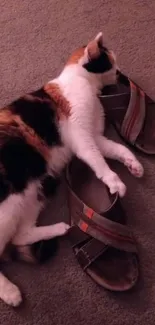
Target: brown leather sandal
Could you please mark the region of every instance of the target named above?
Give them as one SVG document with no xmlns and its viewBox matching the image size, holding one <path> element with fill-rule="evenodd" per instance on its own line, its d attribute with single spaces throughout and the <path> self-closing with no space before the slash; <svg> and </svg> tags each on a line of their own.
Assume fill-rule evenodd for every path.
<svg viewBox="0 0 155 325">
<path fill-rule="evenodd" d="M 106 112 L 107 116 L 111 121 L 114 125 L 116 129 L 123 139 L 129 144 L 133 146 L 142 152 L 149 155 L 155 155 L 155 102 L 145 94 L 143 90 L 127 77 L 120 72 L 119 71 L 118 84 L 115 86 L 108 86 L 103 89 L 103 92 L 100 98 Z"/>
<path fill-rule="evenodd" d="M 125 224 L 125 216 L 119 200 L 118 195 L 111 195 L 106 187 L 84 163 L 76 159 L 68 166 L 67 177 L 69 192 L 69 205 L 71 221 L 72 226 L 69 232 L 69 237 L 76 257 L 83 270 L 98 284 L 107 289 L 115 291 L 125 291 L 131 289 L 137 281 L 139 273 L 139 268 L 137 256 L 137 249 L 135 241 L 129 229 Z"/>
</svg>

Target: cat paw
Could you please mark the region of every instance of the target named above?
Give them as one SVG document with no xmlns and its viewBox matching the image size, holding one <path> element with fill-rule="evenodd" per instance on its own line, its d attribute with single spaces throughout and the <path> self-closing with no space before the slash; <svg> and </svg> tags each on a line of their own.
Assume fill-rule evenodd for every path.
<svg viewBox="0 0 155 325">
<path fill-rule="evenodd" d="M 4 302 L 9 305 L 13 307 L 16 307 L 20 305 L 22 301 L 22 297 L 20 292 L 17 286 L 11 283 L 6 287 L 5 288 L 4 287 L 5 291 L 1 297 Z"/>
<path fill-rule="evenodd" d="M 134 175 L 134 176 L 139 178 L 143 176 L 144 172 L 144 169 L 141 163 L 136 159 L 127 159 L 125 163 L 125 164 L 130 172 L 132 172 L 130 173 Z"/>
<path fill-rule="evenodd" d="M 62 222 L 60 223 L 59 223 L 56 225 L 57 227 L 58 236 L 62 236 L 66 234 L 70 228 L 71 227 L 67 224 L 63 222 Z"/>
<path fill-rule="evenodd" d="M 107 185 L 109 189 L 111 194 L 113 194 L 118 193 L 120 197 L 123 197 L 124 196 L 126 192 L 126 188 L 125 184 L 121 181 L 117 174 L 116 174 L 112 172 L 109 175 L 103 178 L 103 182 Z"/>
</svg>

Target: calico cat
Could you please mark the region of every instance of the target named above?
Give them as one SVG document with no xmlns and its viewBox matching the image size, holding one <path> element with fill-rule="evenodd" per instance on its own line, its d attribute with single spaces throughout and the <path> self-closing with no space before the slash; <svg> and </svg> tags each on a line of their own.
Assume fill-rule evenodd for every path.
<svg viewBox="0 0 155 325">
<path fill-rule="evenodd" d="M 118 192 L 121 197 L 125 194 L 126 188 L 122 181 L 109 167 L 104 157 L 116 159 L 124 163 L 135 176 L 139 177 L 143 176 L 143 168 L 132 153 L 124 146 L 107 139 L 103 136 L 104 124 L 104 112 L 98 96 L 102 88 L 106 85 L 116 83 L 117 79 L 116 73 L 117 69 L 116 60 L 112 51 L 108 50 L 104 43 L 102 33 L 99 33 L 88 45 L 75 51 L 68 61 L 61 74 L 55 79 L 49 82 L 42 88 L 13 102 L 0 110 L 0 234 L 0 256 L 9 242 L 17 246 L 30 245 L 41 240 L 45 240 L 65 234 L 70 227 L 63 222 L 54 225 L 37 227 L 36 223 L 39 214 L 44 205 L 45 199 L 50 195 L 54 195 L 58 184 L 57 179 L 62 170 L 75 154 L 92 168 L 98 178 L 102 180 L 108 187 L 111 193 Z M 14 306 L 18 306 L 22 300 L 21 294 L 17 286 L 11 282 L 0 272 L 0 298 L 8 304 Z"/>
</svg>

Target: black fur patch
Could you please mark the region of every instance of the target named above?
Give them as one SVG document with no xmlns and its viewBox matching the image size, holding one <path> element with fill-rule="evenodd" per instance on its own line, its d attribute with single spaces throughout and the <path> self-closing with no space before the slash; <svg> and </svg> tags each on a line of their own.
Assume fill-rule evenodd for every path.
<svg viewBox="0 0 155 325">
<path fill-rule="evenodd" d="M 5 196 L 8 191 L 7 183 L 4 180 L 5 177 L 6 181 L 10 183 L 11 188 L 13 192 L 19 192 L 25 189 L 28 182 L 29 181 L 37 178 L 44 174 L 46 170 L 46 163 L 43 157 L 33 147 L 26 143 L 25 138 L 14 137 L 10 137 L 7 141 L 1 148 L 0 153 L 0 160 L 3 165 L 5 169 L 5 174 L 3 179 L 2 175 L 0 178 L 0 189 L 2 187 L 5 193 L 1 194 L 1 198 Z M 2 185 L 1 184 L 2 181 Z"/>
<path fill-rule="evenodd" d="M 42 179 L 41 186 L 42 190 L 40 194 L 42 195 L 39 197 L 47 198 L 47 199 L 55 194 L 58 186 L 59 184 L 59 179 L 57 178 L 55 178 L 50 175 L 46 175 L 43 180 Z"/>
<path fill-rule="evenodd" d="M 118 70 L 116 71 L 117 77 L 118 82 L 123 84 L 128 87 L 130 83 L 129 82 L 128 78 L 124 75 Z"/>
<path fill-rule="evenodd" d="M 37 98 L 39 98 L 43 100 L 47 99 L 47 100 L 51 101 L 51 100 L 50 96 L 46 93 L 43 87 L 31 93 L 31 95 Z"/>
<path fill-rule="evenodd" d="M 107 51 L 103 48 L 101 49 L 101 53 L 99 57 L 95 59 L 90 60 L 90 61 L 83 66 L 88 72 L 95 73 L 103 73 L 110 70 L 112 68 L 112 64 L 109 58 Z"/>
<path fill-rule="evenodd" d="M 46 143 L 46 144 L 50 146 L 55 145 L 61 145 L 61 141 L 56 124 L 56 120 L 55 113 L 54 109 L 52 109 L 52 102 L 50 98 L 43 88 L 41 88 L 41 89 L 30 94 L 30 96 L 26 96 L 19 99 L 15 101 L 10 105 L 10 109 L 13 114 L 15 114 L 19 115 L 26 124 L 32 128 L 33 128 L 37 135 L 39 135 Z"/>
<path fill-rule="evenodd" d="M 1 174 L 0 175 L 0 202 L 1 202 L 6 199 L 9 194 L 11 191 L 11 184 L 7 181 L 5 176 Z"/>
<path fill-rule="evenodd" d="M 52 238 L 52 239 L 44 241 L 40 241 L 35 243 L 31 245 L 31 250 L 33 255 L 39 263 L 44 263 L 48 261 L 51 257 L 55 256 L 58 248 L 58 238 Z"/>
</svg>

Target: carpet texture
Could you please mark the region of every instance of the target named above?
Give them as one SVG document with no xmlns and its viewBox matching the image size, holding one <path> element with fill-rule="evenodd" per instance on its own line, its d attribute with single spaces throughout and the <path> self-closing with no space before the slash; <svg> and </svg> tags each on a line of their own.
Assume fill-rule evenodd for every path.
<svg viewBox="0 0 155 325">
<path fill-rule="evenodd" d="M 99 31 L 103 31 L 111 47 L 117 54 L 121 69 L 143 87 L 145 91 L 155 99 L 155 2 L 146 0 L 90 0 L 44 0 L 40 1 L 36 0 L 1 0 L 0 7 L 0 103 L 1 107 L 26 92 L 34 90 L 53 77 L 60 71 L 69 53 L 78 46 L 84 44 Z M 9 325 L 72 325 L 101 325 L 140 325 L 153 325 L 155 321 L 155 204 L 154 196 L 155 188 L 155 159 L 139 156 L 145 168 L 145 177 L 141 180 L 135 180 L 119 163 L 113 163 L 113 166 L 128 186 L 128 193 L 122 202 L 128 216 L 128 222 L 137 238 L 140 254 L 141 276 L 138 284 L 131 292 L 115 294 L 100 288 L 84 274 L 77 263 L 67 240 L 61 240 L 58 255 L 45 265 L 41 266 L 30 266 L 26 264 L 14 264 L 4 267 L 4 272 L 21 288 L 25 299 L 23 304 L 20 308 L 13 310 L 0 302 L 0 324 Z M 47 223 L 63 220 L 68 220 L 68 212 L 66 202 L 66 186 L 62 184 L 58 195 L 48 207 L 42 216 L 42 222 Z M 110 131 L 111 137 L 120 141 L 113 130 Z"/>
</svg>

